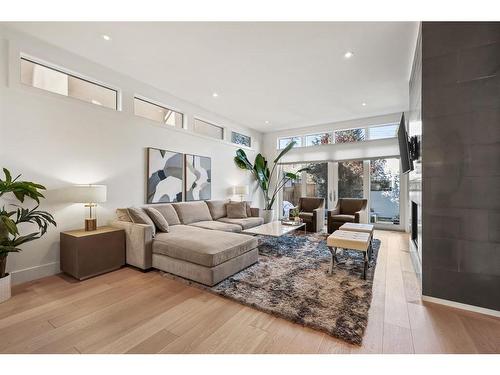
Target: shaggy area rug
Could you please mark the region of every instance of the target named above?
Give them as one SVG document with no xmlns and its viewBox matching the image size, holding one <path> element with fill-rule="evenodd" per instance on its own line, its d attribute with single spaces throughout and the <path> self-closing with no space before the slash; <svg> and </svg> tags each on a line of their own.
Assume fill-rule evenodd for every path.
<svg viewBox="0 0 500 375">
<path fill-rule="evenodd" d="M 224 296 L 260 310 L 324 332 L 353 344 L 360 345 L 366 328 L 372 295 L 372 282 L 380 241 L 375 239 L 373 245 L 373 254 L 365 281 L 360 276 L 363 270 L 362 253 L 354 251 L 337 251 L 337 257 L 341 264 L 336 264 L 333 275 L 329 275 L 330 253 L 326 245 L 326 235 L 297 233 L 279 238 L 259 237 L 259 262 L 225 280 L 211 288 L 204 287 L 212 292 Z"/>
</svg>

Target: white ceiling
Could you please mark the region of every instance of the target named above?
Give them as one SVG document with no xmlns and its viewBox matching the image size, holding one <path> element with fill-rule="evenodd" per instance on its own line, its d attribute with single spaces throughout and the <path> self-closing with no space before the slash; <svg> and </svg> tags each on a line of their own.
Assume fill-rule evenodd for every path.
<svg viewBox="0 0 500 375">
<path fill-rule="evenodd" d="M 239 123 L 263 132 L 352 119 L 402 111 L 408 108 L 408 82 L 418 26 L 417 22 L 349 22 L 307 23 L 279 22 L 225 23 L 132 22 L 66 23 L 47 22 L 43 23 L 9 23 L 10 26 L 149 84 Z M 355 52 L 351 59 L 343 58 L 346 51 Z M 110 35 L 112 41 L 104 41 L 102 34 Z M 212 92 L 217 92 L 219 96 L 214 98 Z"/>
</svg>

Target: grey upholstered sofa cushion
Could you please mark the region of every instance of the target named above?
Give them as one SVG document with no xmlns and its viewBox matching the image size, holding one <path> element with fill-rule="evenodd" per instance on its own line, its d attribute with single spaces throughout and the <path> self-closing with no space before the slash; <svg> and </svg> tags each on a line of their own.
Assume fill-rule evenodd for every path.
<svg viewBox="0 0 500 375">
<path fill-rule="evenodd" d="M 232 203 L 227 204 L 226 208 L 227 212 L 227 217 L 229 218 L 240 219 L 248 217 L 247 212 L 247 203 L 245 202 L 230 202 Z"/>
<path fill-rule="evenodd" d="M 139 224 L 143 224 L 151 226 L 153 229 L 153 235 L 154 237 L 156 231 L 156 227 L 154 223 L 150 217 L 148 215 L 143 208 L 133 207 L 127 208 L 129 216 L 133 223 Z"/>
<path fill-rule="evenodd" d="M 213 220 L 207 205 L 203 200 L 198 202 L 190 202 L 174 203 L 173 206 L 175 209 L 182 224 L 186 224 L 185 225 L 201 221 L 208 221 Z"/>
<path fill-rule="evenodd" d="M 247 229 L 260 225 L 264 224 L 264 219 L 260 217 L 249 217 L 241 219 L 233 219 L 225 217 L 223 218 L 218 219 L 218 221 L 231 224 L 236 224 L 241 226 L 244 230 Z"/>
<path fill-rule="evenodd" d="M 163 232 L 168 232 L 169 230 L 169 225 L 167 221 L 163 215 L 156 208 L 152 207 L 144 207 L 144 209 L 150 218 L 151 218 L 155 225 L 158 231 Z"/>
<path fill-rule="evenodd" d="M 206 201 L 206 203 L 208 207 L 213 220 L 216 220 L 222 217 L 228 216 L 227 215 L 226 206 L 229 202 L 229 200 L 208 200 L 210 201 Z"/>
<path fill-rule="evenodd" d="M 258 243 L 257 239 L 253 237 L 241 234 L 204 229 L 186 225 L 171 226 L 169 233 L 158 233 L 153 242 L 153 253 L 166 255 L 170 257 L 183 260 L 208 267 L 213 267 L 247 252 L 257 247 Z"/>
<path fill-rule="evenodd" d="M 168 203 L 166 204 L 159 204 L 149 205 L 145 207 L 152 207 L 154 208 L 161 213 L 166 220 L 168 222 L 169 226 L 181 224 L 181 223 L 176 211 L 172 205 L 172 204 Z"/>
<path fill-rule="evenodd" d="M 228 232 L 240 232 L 242 231 L 242 227 L 240 225 L 225 223 L 218 221 L 200 221 L 202 222 L 198 222 L 190 224 L 188 225 L 196 227 L 213 230 L 218 230 Z"/>
</svg>

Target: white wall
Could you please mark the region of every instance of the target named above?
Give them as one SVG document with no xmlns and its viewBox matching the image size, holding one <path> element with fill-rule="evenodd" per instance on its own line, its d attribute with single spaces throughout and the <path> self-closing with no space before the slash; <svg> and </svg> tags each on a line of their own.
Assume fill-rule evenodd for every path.
<svg viewBox="0 0 500 375">
<path fill-rule="evenodd" d="M 57 190 L 75 184 L 100 183 L 108 186 L 108 201 L 98 207 L 98 224 L 103 225 L 113 218 L 115 208 L 145 204 L 146 158 L 146 147 L 153 147 L 212 157 L 212 199 L 230 197 L 230 189 L 233 185 L 251 183 L 250 175 L 236 168 L 232 159 L 238 146 L 194 134 L 188 129 L 192 126 L 194 115 L 227 128 L 227 135 L 233 129 L 252 136 L 252 149 L 247 152 L 252 159 L 261 147 L 262 135 L 173 96 L 77 56 L 8 29 L 0 27 L 0 167 L 6 167 L 14 174 L 23 173 L 23 179 L 36 181 L 48 187 L 47 198 L 40 207 L 53 214 L 58 224 L 57 228 L 51 228 L 45 237 L 25 245 L 21 253 L 9 255 L 7 269 L 13 276 L 14 284 L 59 272 L 59 232 L 82 227 L 84 216 L 84 205 L 64 203 L 58 200 Z M 116 111 L 26 86 L 19 82 L 19 56 L 21 52 L 31 55 L 121 89 L 122 100 L 122 111 Z M 171 128 L 133 115 L 133 94 L 139 94 L 183 112 L 187 118 L 188 130 Z M 257 207 L 260 203 L 260 194 L 253 188 L 251 194 Z M 147 70 L 147 56 L 143 67 Z"/>
</svg>

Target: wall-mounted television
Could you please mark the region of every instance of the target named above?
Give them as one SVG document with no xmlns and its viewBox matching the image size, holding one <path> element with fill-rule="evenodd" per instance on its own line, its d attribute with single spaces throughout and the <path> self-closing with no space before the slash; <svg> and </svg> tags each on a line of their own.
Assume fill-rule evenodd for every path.
<svg viewBox="0 0 500 375">
<path fill-rule="evenodd" d="M 400 124 L 398 130 L 398 139 L 400 154 L 402 173 L 407 173 L 413 170 L 413 163 L 410 157 L 409 146 L 409 141 L 408 136 L 406 130 L 406 126 L 404 113 L 402 113 Z"/>
</svg>

